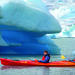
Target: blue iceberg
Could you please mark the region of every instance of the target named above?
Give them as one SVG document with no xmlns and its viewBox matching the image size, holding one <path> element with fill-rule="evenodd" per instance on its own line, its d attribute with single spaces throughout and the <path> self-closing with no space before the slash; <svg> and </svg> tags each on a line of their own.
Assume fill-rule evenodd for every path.
<svg viewBox="0 0 75 75">
<path fill-rule="evenodd" d="M 1 40 L 0 41 L 1 41 L 0 46 L 0 54 L 42 54 L 44 50 L 48 50 L 50 52 L 48 53 L 55 54 L 60 54 L 60 48 L 48 37 L 45 35 L 48 34 L 57 33 L 61 31 L 61 29 L 60 25 L 56 19 L 48 12 L 48 10 L 43 2 L 40 0 L 34 1 L 36 0 L 23 0 L 17 1 L 19 0 L 14 1 L 16 0 L 8 0 L 8 2 L 5 1 L 7 0 L 2 0 L 4 1 L 3 5 L 0 5 L 0 13 L 1 11 L 0 16 L 0 36 Z"/>
</svg>

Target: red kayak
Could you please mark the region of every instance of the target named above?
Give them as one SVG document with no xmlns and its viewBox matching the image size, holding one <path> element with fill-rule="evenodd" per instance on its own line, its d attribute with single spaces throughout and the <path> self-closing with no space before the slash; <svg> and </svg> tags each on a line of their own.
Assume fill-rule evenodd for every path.
<svg viewBox="0 0 75 75">
<path fill-rule="evenodd" d="M 13 60 L 2 58 L 1 59 L 0 58 L 1 62 L 2 65 L 13 66 L 43 66 L 56 67 L 71 67 L 75 66 L 75 63 L 74 62 L 66 61 L 56 61 L 48 63 L 41 63 L 37 61 L 25 60 L 21 60 L 19 61 Z"/>
</svg>

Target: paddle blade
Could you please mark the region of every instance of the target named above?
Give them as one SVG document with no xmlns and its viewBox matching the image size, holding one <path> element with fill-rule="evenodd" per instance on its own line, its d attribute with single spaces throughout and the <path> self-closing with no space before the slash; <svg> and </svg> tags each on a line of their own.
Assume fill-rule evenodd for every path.
<svg viewBox="0 0 75 75">
<path fill-rule="evenodd" d="M 67 58 L 63 55 L 61 55 L 61 58 L 63 59 Z"/>
</svg>

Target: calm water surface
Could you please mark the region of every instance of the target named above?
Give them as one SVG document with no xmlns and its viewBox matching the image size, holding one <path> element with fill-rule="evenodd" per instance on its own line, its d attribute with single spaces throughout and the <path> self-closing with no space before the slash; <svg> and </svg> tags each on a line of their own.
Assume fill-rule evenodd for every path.
<svg viewBox="0 0 75 75">
<path fill-rule="evenodd" d="M 2 66 L 0 63 L 0 75 L 75 75 L 75 68 L 73 67 L 31 67 L 17 66 Z M 41 59 L 41 56 L 37 55 L 36 56 L 32 55 L 27 56 L 29 55 L 26 56 L 20 55 L 21 56 L 17 56 L 11 55 L 13 56 L 7 55 L 1 55 L 0 57 L 12 59 L 16 60 L 14 59 L 19 60 L 29 60 L 27 59 L 32 60 L 37 59 Z M 55 61 L 58 60 L 56 61 L 61 60 L 60 57 L 61 56 L 59 56 L 51 56 L 51 61 Z"/>
</svg>

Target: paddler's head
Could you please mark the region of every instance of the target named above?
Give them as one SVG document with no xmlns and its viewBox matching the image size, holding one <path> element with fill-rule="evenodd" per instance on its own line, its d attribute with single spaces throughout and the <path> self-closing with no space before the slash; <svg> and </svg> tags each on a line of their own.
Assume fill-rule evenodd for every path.
<svg viewBox="0 0 75 75">
<path fill-rule="evenodd" d="M 45 50 L 44 53 L 44 55 L 47 55 L 48 53 L 49 52 Z"/>
</svg>

